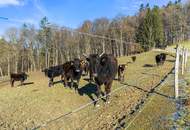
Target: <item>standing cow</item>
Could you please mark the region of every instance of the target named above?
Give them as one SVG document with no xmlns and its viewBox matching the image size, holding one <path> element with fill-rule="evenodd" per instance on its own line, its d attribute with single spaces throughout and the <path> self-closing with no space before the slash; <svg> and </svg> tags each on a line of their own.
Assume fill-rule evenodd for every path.
<svg viewBox="0 0 190 130">
<path fill-rule="evenodd" d="M 124 82 L 124 75 L 126 64 L 122 64 L 118 66 L 118 81 L 123 82 Z"/>
<path fill-rule="evenodd" d="M 100 58 L 98 54 L 90 54 L 89 57 L 86 58 L 87 62 L 88 60 L 89 66 L 89 73 L 90 81 L 89 79 L 90 82 L 94 81 L 94 77 L 96 77 L 97 67 L 96 65 L 99 64 L 100 61 L 99 60 Z"/>
<path fill-rule="evenodd" d="M 46 69 L 42 70 L 42 72 L 45 72 L 45 77 L 46 75 L 49 79 L 49 85 L 48 86 L 50 87 L 55 84 L 53 83 L 54 79 L 54 78 L 62 75 L 64 71 L 63 69 L 63 65 L 56 65 L 58 66 L 53 66 Z"/>
<path fill-rule="evenodd" d="M 77 87 L 76 85 L 75 90 L 78 90 L 79 82 L 82 74 L 82 70 L 83 71 L 81 67 L 81 63 L 79 59 L 75 59 L 72 61 L 66 62 L 63 66 L 64 72 L 63 76 L 64 80 L 64 84 L 66 88 L 68 85 L 68 80 L 71 80 L 71 87 L 73 87 L 74 80 L 78 81 L 77 82 Z"/>
<path fill-rule="evenodd" d="M 24 82 L 27 78 L 29 76 L 24 72 L 21 73 L 11 73 L 10 76 L 11 87 L 14 87 L 14 82 L 16 81 L 20 81 L 22 86 Z"/>
<path fill-rule="evenodd" d="M 166 54 L 164 53 L 162 53 L 157 55 L 156 54 L 155 58 L 157 66 L 162 65 L 163 65 L 166 59 Z"/>
<path fill-rule="evenodd" d="M 117 73 L 118 65 L 117 59 L 112 55 L 110 54 L 105 54 L 98 56 L 100 55 L 92 54 L 94 55 L 90 55 L 87 59 L 89 60 L 90 66 L 90 70 L 94 72 L 92 73 L 94 77 L 95 82 L 97 86 L 97 97 L 99 98 L 102 91 L 101 92 L 101 87 L 104 83 L 106 94 L 106 102 L 110 103 L 109 102 L 109 94 L 111 91 L 112 84 L 114 79 L 115 79 Z M 98 103 L 97 101 L 96 104 Z M 98 104 L 97 106 L 99 106 Z"/>
</svg>

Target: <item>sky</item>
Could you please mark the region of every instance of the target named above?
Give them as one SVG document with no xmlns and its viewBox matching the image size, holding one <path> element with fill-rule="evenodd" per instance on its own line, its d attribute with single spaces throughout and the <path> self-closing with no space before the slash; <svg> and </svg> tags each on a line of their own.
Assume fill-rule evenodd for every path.
<svg viewBox="0 0 190 130">
<path fill-rule="evenodd" d="M 28 23 L 33 24 L 37 27 L 39 26 L 39 21 L 46 15 L 51 23 L 55 23 L 61 26 L 66 26 L 72 28 L 76 28 L 80 26 L 85 20 L 91 20 L 91 21 L 97 18 L 106 17 L 110 19 L 111 19 L 120 14 L 127 15 L 134 15 L 138 10 L 141 3 L 145 4 L 149 3 L 151 7 L 152 6 L 155 5 L 162 6 L 167 4 L 170 0 L 0 0 L 0 36 L 1 38 L 7 29 L 11 27 L 22 27 L 20 26 L 24 23 Z M 6 19 L 1 18 L 2 17 L 8 18 L 8 20 Z M 182 0 L 183 3 L 187 0 Z M 176 0 L 172 0 L 170 1 L 174 1 Z"/>
</svg>

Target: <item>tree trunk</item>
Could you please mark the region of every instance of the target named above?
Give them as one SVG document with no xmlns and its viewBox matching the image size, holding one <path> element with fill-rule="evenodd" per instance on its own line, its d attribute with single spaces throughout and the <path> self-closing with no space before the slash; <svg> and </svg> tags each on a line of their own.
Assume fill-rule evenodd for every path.
<svg viewBox="0 0 190 130">
<path fill-rule="evenodd" d="M 1 66 L 0 68 L 0 74 L 2 78 L 3 76 L 3 74 Z"/>
<path fill-rule="evenodd" d="M 10 73 L 10 60 L 9 53 L 7 58 L 8 66 L 7 70 L 8 68 L 7 73 L 9 74 L 7 74 L 9 77 Z"/>
</svg>

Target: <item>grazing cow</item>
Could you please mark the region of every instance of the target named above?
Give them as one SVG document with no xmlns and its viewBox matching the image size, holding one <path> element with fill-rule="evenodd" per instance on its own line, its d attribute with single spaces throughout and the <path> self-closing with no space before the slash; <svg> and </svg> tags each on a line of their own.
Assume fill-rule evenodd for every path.
<svg viewBox="0 0 190 130">
<path fill-rule="evenodd" d="M 70 78 L 71 82 L 71 87 L 73 87 L 73 81 L 76 80 L 77 82 L 77 87 L 76 85 L 75 90 L 78 90 L 79 82 L 82 75 L 82 72 L 81 63 L 79 59 L 75 59 L 72 61 L 66 62 L 63 66 L 64 70 L 64 74 L 63 75 L 64 79 L 64 83 L 65 87 L 68 86 L 68 81 Z"/>
<path fill-rule="evenodd" d="M 10 76 L 11 87 L 14 87 L 14 81 L 20 81 L 22 86 L 23 84 L 23 82 L 27 79 L 28 75 L 24 72 L 20 73 L 11 73 Z"/>
<path fill-rule="evenodd" d="M 155 58 L 157 66 L 162 65 L 163 65 L 166 59 L 166 54 L 164 53 L 163 53 L 156 55 L 156 57 Z"/>
<path fill-rule="evenodd" d="M 131 58 L 134 63 L 136 60 L 136 56 L 132 56 Z"/>
<path fill-rule="evenodd" d="M 122 64 L 118 66 L 118 81 L 124 82 L 124 78 L 125 66 L 127 65 L 124 64 Z"/>
<path fill-rule="evenodd" d="M 112 55 L 107 54 L 103 54 L 99 56 L 100 55 L 92 54 L 94 55 L 90 55 L 88 59 L 90 61 L 89 64 L 90 62 L 91 71 L 93 71 L 93 74 L 95 82 L 97 86 L 97 96 L 99 99 L 101 92 L 101 85 L 105 84 L 106 98 L 106 102 L 110 103 L 109 102 L 109 94 L 111 91 L 112 83 L 115 78 L 116 74 L 117 74 L 118 64 L 117 59 Z M 97 105 L 97 102 L 96 103 Z"/>
<path fill-rule="evenodd" d="M 52 87 L 50 86 L 54 85 L 53 82 L 54 78 L 62 75 L 64 71 L 63 69 L 63 65 L 56 65 L 58 66 L 53 66 L 46 69 L 42 70 L 42 72 L 45 72 L 45 77 L 46 75 L 49 79 L 49 85 L 47 86 Z"/>
</svg>

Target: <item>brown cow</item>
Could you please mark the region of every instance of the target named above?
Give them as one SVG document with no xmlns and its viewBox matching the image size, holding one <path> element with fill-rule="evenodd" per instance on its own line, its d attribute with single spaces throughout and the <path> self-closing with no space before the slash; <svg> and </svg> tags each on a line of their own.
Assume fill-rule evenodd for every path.
<svg viewBox="0 0 190 130">
<path fill-rule="evenodd" d="M 122 64 L 118 66 L 118 81 L 124 82 L 124 76 L 125 68 L 126 64 Z"/>
<path fill-rule="evenodd" d="M 11 87 L 14 87 L 14 82 L 16 81 L 20 81 L 22 86 L 23 84 L 23 82 L 27 79 L 28 75 L 24 72 L 20 73 L 11 73 L 10 76 Z"/>
</svg>

